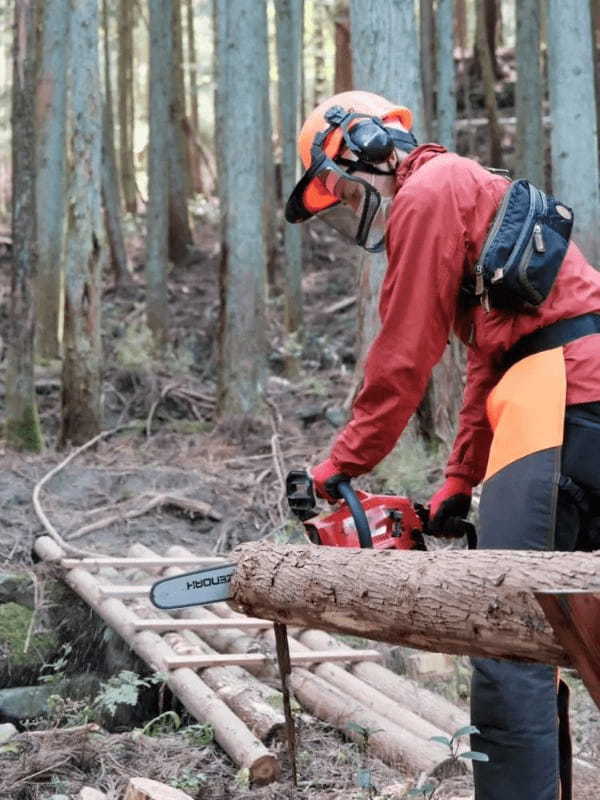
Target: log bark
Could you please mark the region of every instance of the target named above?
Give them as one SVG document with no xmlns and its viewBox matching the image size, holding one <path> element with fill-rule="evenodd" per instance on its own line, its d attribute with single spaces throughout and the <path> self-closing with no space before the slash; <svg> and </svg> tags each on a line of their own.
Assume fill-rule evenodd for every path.
<svg viewBox="0 0 600 800">
<path fill-rule="evenodd" d="M 233 608 L 247 614 L 288 624 L 335 631 L 425 650 L 564 665 L 571 661 L 559 643 L 532 592 L 573 589 L 600 592 L 600 554 L 507 551 L 439 551 L 435 553 L 364 550 L 275 545 L 257 542 L 243 545 L 231 554 L 238 566 L 231 583 Z"/>
</svg>

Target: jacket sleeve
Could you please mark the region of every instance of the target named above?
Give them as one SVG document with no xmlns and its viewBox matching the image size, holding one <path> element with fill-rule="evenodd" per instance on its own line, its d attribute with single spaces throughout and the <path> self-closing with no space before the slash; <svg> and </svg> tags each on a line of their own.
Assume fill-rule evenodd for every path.
<svg viewBox="0 0 600 800">
<path fill-rule="evenodd" d="M 486 398 L 501 376 L 501 370 L 495 367 L 490 358 L 475 347 L 469 347 L 467 358 L 467 374 L 462 408 L 459 417 L 459 427 L 446 468 L 446 477 L 458 477 L 466 479 L 474 486 L 481 482 L 485 473 L 492 437 L 492 432 L 487 418 L 486 407 Z"/>
<path fill-rule="evenodd" d="M 442 356 L 452 328 L 463 271 L 464 253 L 464 230 L 460 212 L 451 189 L 431 180 L 406 183 L 394 200 L 387 229 L 388 267 L 380 295 L 381 328 L 366 357 L 363 386 L 354 402 L 351 419 L 335 441 L 330 456 L 341 472 L 353 476 L 369 471 L 390 452 L 422 398 L 433 367 Z"/>
</svg>

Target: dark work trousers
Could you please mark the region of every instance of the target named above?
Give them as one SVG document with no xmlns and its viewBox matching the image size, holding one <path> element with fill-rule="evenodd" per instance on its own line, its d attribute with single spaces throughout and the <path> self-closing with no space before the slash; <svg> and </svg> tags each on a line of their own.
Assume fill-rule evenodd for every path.
<svg viewBox="0 0 600 800">
<path fill-rule="evenodd" d="M 557 670 L 550 666 L 477 658 L 472 660 L 474 669 L 471 701 L 472 721 L 482 732 L 472 736 L 471 748 L 488 754 L 490 762 L 474 762 L 475 800 L 571 800 L 571 749 L 568 725 L 568 688 L 558 678 Z M 554 549 L 563 551 L 600 549 L 600 402 L 569 406 L 566 411 L 557 499 Z M 491 535 L 481 545 L 486 548 L 538 548 L 534 543 L 493 540 Z"/>
</svg>

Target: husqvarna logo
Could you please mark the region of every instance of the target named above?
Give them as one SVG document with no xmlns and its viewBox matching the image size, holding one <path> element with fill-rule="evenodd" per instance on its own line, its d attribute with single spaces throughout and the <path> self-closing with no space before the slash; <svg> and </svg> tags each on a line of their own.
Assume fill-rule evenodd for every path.
<svg viewBox="0 0 600 800">
<path fill-rule="evenodd" d="M 195 580 L 187 581 L 186 586 L 186 590 L 195 590 L 205 588 L 211 586 L 216 586 L 230 583 L 232 575 L 230 574 L 213 577 L 206 577 L 200 580 Z"/>
</svg>

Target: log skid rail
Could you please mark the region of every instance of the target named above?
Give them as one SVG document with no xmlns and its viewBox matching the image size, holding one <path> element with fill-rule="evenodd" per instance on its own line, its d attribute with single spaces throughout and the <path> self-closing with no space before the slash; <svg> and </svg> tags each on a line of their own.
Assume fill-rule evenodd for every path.
<svg viewBox="0 0 600 800">
<path fill-rule="evenodd" d="M 275 781 L 280 774 L 279 748 L 272 743 L 285 735 L 272 621 L 235 612 L 225 603 L 181 609 L 168 613 L 154 608 L 149 602 L 149 588 L 158 577 L 169 577 L 220 561 L 214 557 L 199 557 L 181 547 L 172 547 L 162 556 L 137 543 L 123 557 L 71 558 L 48 535 L 37 538 L 35 548 L 41 559 L 59 565 L 64 581 L 155 671 L 166 675 L 165 682 L 194 718 L 213 727 L 216 742 L 240 768 L 248 768 L 254 785 Z M 353 648 L 324 633 L 302 627 L 290 629 L 291 690 L 303 710 L 339 729 L 345 736 L 360 741 L 360 727 L 375 731 L 370 737 L 370 752 L 389 764 L 413 772 L 430 770 L 446 758 L 446 748 L 430 741 L 432 736 L 449 735 L 469 721 L 466 712 L 439 696 L 381 666 L 381 651 Z"/>
</svg>

